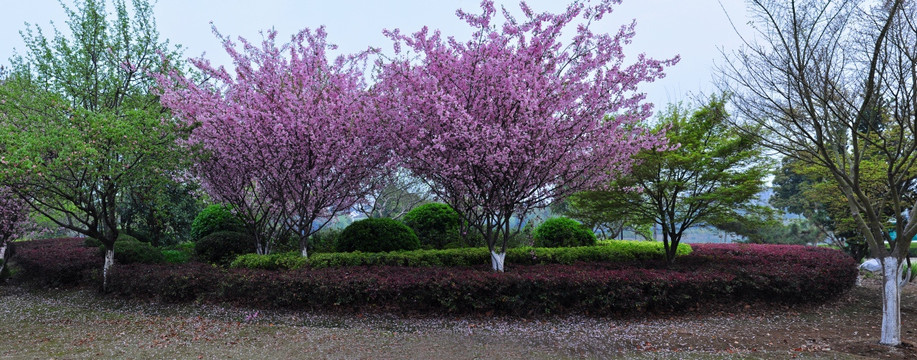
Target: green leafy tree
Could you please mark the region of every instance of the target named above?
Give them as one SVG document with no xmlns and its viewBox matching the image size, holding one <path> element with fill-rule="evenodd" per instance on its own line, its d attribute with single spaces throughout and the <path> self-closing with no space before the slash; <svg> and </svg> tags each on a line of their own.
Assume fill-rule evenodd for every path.
<svg viewBox="0 0 917 360">
<path fill-rule="evenodd" d="M 643 217 L 639 214 L 633 213 L 624 208 L 619 207 L 613 198 L 617 196 L 606 191 L 583 191 L 572 195 L 563 202 L 563 209 L 559 212 L 570 218 L 577 220 L 590 229 L 595 233 L 600 234 L 603 239 L 614 238 L 622 238 L 624 229 L 628 229 L 647 240 L 652 240 L 652 219 Z"/>
<path fill-rule="evenodd" d="M 203 209 L 203 202 L 198 198 L 199 184 L 192 182 L 180 182 L 169 179 L 138 185 L 125 192 L 119 204 L 118 211 L 121 229 L 129 234 L 155 246 L 173 245 L 185 241 L 191 241 L 191 225 L 196 216 Z"/>
<path fill-rule="evenodd" d="M 858 228 L 852 216 L 846 199 L 834 178 L 823 168 L 795 157 L 784 157 L 774 179 L 774 195 L 770 200 L 771 205 L 785 212 L 801 215 L 820 231 L 834 245 L 843 249 L 854 258 L 860 260 L 866 255 L 867 246 L 865 238 Z M 873 172 L 862 179 L 875 185 L 880 180 L 881 173 Z"/>
<path fill-rule="evenodd" d="M 678 144 L 676 148 L 667 147 L 641 151 L 635 156 L 637 163 L 630 175 L 611 183 L 609 189 L 593 193 L 589 196 L 601 197 L 607 208 L 629 214 L 632 218 L 649 220 L 660 226 L 667 260 L 672 263 L 678 246 L 685 231 L 694 226 L 711 225 L 742 219 L 743 213 L 753 210 L 755 206 L 749 201 L 764 188 L 763 181 L 770 167 L 758 142 L 747 136 L 742 136 L 728 124 L 725 97 L 711 97 L 710 101 L 693 112 L 677 106 L 671 106 L 659 118 L 655 131 L 665 131 L 670 144 Z"/>
<path fill-rule="evenodd" d="M 166 43 L 159 40 L 151 6 L 144 0 L 134 0 L 130 7 L 122 0 L 113 1 L 113 13 L 107 13 L 105 0 L 84 0 L 74 9 L 66 7 L 70 37 L 57 29 L 49 39 L 38 26 L 29 26 L 22 34 L 27 50 L 26 56 L 12 58 L 11 74 L 0 90 L 0 149 L 4 165 L 0 171 L 0 181 L 10 184 L 33 211 L 50 219 L 59 226 L 101 241 L 107 248 L 103 270 L 105 280 L 114 259 L 114 244 L 119 234 L 119 206 L 124 200 L 124 195 L 141 185 L 166 180 L 168 175 L 177 169 L 182 158 L 176 141 L 181 133 L 150 90 L 155 83 L 147 74 L 167 71 L 168 59 L 176 57 Z"/>
</svg>

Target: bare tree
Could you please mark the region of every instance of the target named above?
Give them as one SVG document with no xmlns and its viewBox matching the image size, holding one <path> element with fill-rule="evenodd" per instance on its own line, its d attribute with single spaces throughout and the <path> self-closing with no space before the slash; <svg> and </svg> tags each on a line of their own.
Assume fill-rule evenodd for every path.
<svg viewBox="0 0 917 360">
<path fill-rule="evenodd" d="M 779 1 L 755 0 L 749 2 L 754 19 L 755 39 L 746 39 L 744 48 L 727 55 L 721 69 L 721 87 L 733 93 L 739 118 L 769 130 L 763 140 L 767 146 L 783 155 L 823 167 L 835 178 L 846 199 L 853 217 L 869 245 L 872 256 L 880 260 L 884 269 L 883 318 L 880 344 L 900 345 L 900 287 L 904 276 L 903 263 L 912 239 L 917 233 L 917 206 L 914 197 L 917 168 L 917 50 L 917 5 L 914 1 L 892 0 L 869 2 L 842 0 L 823 0 Z M 866 186 L 863 175 L 877 170 L 883 174 L 881 184 Z M 898 233 L 897 240 L 888 236 L 890 227 Z"/>
<path fill-rule="evenodd" d="M 403 169 L 379 177 L 374 180 L 381 184 L 375 187 L 374 191 L 362 201 L 355 204 L 355 210 L 369 218 L 376 218 L 380 217 L 398 219 L 415 207 L 425 203 L 434 201 L 434 197 L 429 186 Z"/>
</svg>

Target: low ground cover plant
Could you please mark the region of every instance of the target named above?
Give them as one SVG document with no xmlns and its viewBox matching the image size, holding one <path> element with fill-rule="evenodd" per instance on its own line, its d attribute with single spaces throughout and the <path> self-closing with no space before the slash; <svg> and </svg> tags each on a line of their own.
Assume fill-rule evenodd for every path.
<svg viewBox="0 0 917 360">
<path fill-rule="evenodd" d="M 513 315 L 546 314 L 572 312 L 602 315 L 634 314 L 649 311 L 676 311 L 738 302 L 801 303 L 826 301 L 853 287 L 857 274 L 856 265 L 852 258 L 837 250 L 789 245 L 700 244 L 670 265 L 661 260 L 637 260 L 626 262 L 579 262 L 574 265 L 562 264 L 515 265 L 505 273 L 494 273 L 485 265 L 452 267 L 360 266 L 313 268 L 302 267 L 291 271 L 272 271 L 257 269 L 224 269 L 197 262 L 182 264 L 132 264 L 116 266 L 109 280 L 109 290 L 118 296 L 172 302 L 195 301 L 273 308 L 319 309 L 335 311 L 391 311 L 407 313 L 493 313 Z M 69 276 L 96 272 L 101 259 L 94 250 L 82 247 L 82 239 L 23 242 L 15 259 L 26 273 L 46 283 L 49 278 L 61 283 L 98 285 L 99 276 Z"/>
</svg>

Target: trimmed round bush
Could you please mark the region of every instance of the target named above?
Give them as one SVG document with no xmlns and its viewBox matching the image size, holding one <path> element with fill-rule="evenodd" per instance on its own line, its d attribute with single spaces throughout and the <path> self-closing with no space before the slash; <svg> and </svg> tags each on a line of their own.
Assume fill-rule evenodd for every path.
<svg viewBox="0 0 917 360">
<path fill-rule="evenodd" d="M 115 258 L 118 263 L 123 264 L 140 263 L 149 264 L 162 263 L 165 259 L 161 251 L 148 243 L 140 241 L 131 236 L 123 235 L 118 238 L 114 245 Z"/>
<path fill-rule="evenodd" d="M 534 229 L 534 233 L 535 245 L 542 247 L 560 247 L 591 246 L 596 244 L 596 238 L 594 233 L 575 220 L 563 217 L 556 217 L 547 220 Z"/>
<path fill-rule="evenodd" d="M 243 233 L 230 231 L 218 231 L 203 237 L 195 243 L 195 253 L 200 260 L 219 265 L 227 265 L 233 261 L 238 255 L 256 252 L 254 243 L 248 236 Z"/>
<path fill-rule="evenodd" d="M 461 219 L 458 213 L 447 204 L 439 203 L 429 203 L 417 207 L 408 212 L 403 219 L 404 223 L 412 229 L 420 240 L 421 246 L 437 249 L 442 249 L 447 247 L 450 242 L 455 242 L 458 236 L 458 230 L 461 223 Z"/>
<path fill-rule="evenodd" d="M 98 248 L 102 246 L 102 242 L 99 240 L 95 238 L 90 237 L 86 237 L 83 243 L 84 247 L 93 247 Z"/>
<path fill-rule="evenodd" d="M 192 241 L 195 241 L 213 233 L 221 231 L 244 232 L 244 225 L 230 210 L 222 205 L 216 204 L 207 207 L 196 216 L 191 225 L 190 233 Z"/>
<path fill-rule="evenodd" d="M 396 220 L 385 218 L 369 218 L 352 223 L 339 235 L 337 246 L 337 250 L 341 252 L 351 252 L 355 251 L 368 252 L 384 252 L 402 250 L 414 250 L 420 248 L 420 243 L 415 233 L 407 226 Z"/>
</svg>

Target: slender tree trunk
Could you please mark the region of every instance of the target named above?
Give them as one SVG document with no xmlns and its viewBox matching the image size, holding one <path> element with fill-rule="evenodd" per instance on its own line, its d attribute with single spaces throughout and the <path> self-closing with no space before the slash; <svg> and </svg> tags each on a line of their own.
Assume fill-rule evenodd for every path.
<svg viewBox="0 0 917 360">
<path fill-rule="evenodd" d="M 901 275 L 902 268 L 899 259 L 893 256 L 889 256 L 884 259 L 883 264 L 883 278 L 884 282 L 883 303 L 883 314 L 880 344 L 894 346 L 900 345 L 901 339 L 900 299 Z"/>
<path fill-rule="evenodd" d="M 491 250 L 492 270 L 496 272 L 504 272 L 505 251 L 501 253 L 497 253 L 495 250 Z"/>
<path fill-rule="evenodd" d="M 107 247 L 105 255 L 105 260 L 103 268 L 103 291 L 107 291 L 108 277 L 109 271 L 114 262 L 114 252 L 113 247 Z"/>
<path fill-rule="evenodd" d="M 0 274 L 2 274 L 3 270 L 5 267 L 7 259 L 6 255 L 7 253 L 8 244 L 5 241 L 0 248 Z"/>
<path fill-rule="evenodd" d="M 303 258 L 308 258 L 308 237 L 304 238 L 300 238 L 300 242 L 301 254 Z"/>
</svg>

